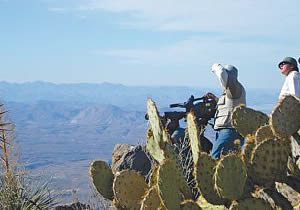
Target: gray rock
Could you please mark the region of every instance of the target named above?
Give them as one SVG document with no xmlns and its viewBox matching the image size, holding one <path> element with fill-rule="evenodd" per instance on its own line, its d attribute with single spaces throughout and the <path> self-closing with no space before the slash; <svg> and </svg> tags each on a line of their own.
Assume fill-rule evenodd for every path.
<svg viewBox="0 0 300 210">
<path fill-rule="evenodd" d="M 146 177 L 151 169 L 152 165 L 152 162 L 149 156 L 145 151 L 144 147 L 140 145 L 134 146 L 136 147 L 129 145 L 121 145 L 119 144 L 115 146 L 115 148 L 113 154 L 112 167 L 113 173 L 115 173 L 122 170 L 129 169 L 134 170 L 138 172 L 143 176 Z"/>
<path fill-rule="evenodd" d="M 91 209 L 89 205 L 78 202 L 70 204 L 69 204 L 58 206 L 55 207 L 55 210 L 89 210 Z"/>
<path fill-rule="evenodd" d="M 125 155 L 134 147 L 133 145 L 125 144 L 116 144 L 114 148 L 114 150 L 112 154 L 112 166 L 111 164 L 112 171 L 114 174 L 119 171 L 119 167 L 120 165 L 124 160 Z"/>
</svg>

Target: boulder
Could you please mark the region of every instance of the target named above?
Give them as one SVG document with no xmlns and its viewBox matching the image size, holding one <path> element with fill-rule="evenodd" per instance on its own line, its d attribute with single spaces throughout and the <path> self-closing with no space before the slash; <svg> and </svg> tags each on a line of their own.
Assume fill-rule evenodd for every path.
<svg viewBox="0 0 300 210">
<path fill-rule="evenodd" d="M 149 155 L 145 151 L 145 147 L 140 145 L 135 146 L 127 145 L 116 145 L 113 154 L 112 167 L 113 173 L 115 173 L 122 170 L 129 169 L 134 170 L 138 172 L 143 176 L 146 177 L 151 169 L 152 165 L 152 162 Z"/>
</svg>

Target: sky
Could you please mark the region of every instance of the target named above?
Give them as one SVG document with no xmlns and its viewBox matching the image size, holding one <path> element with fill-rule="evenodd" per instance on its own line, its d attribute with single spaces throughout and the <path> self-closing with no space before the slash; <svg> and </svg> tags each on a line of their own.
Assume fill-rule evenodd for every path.
<svg viewBox="0 0 300 210">
<path fill-rule="evenodd" d="M 239 79 L 246 88 L 261 88 L 280 89 L 284 80 L 284 76 L 280 74 L 277 65 L 285 56 L 291 56 L 296 58 L 300 57 L 300 0 L 253 0 L 249 1 L 229 0 L 211 0 L 207 1 L 195 0 L 40 0 L 0 0 L 0 62 L 1 80 L 11 82 L 44 81 L 58 83 L 98 83 L 107 82 L 135 86 L 143 85 L 152 86 L 173 86 L 212 87 L 219 86 L 217 78 L 211 71 L 211 66 L 215 63 L 235 65 L 239 70 Z"/>
</svg>

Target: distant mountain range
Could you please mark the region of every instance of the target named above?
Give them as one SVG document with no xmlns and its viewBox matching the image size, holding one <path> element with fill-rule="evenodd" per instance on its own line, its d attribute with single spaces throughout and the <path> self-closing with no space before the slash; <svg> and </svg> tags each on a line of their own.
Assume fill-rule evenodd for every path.
<svg viewBox="0 0 300 210">
<path fill-rule="evenodd" d="M 145 133 L 147 126 L 147 122 L 144 118 L 147 98 L 152 97 L 161 112 L 169 110 L 168 105 L 172 103 L 178 103 L 186 101 L 192 94 L 196 97 L 200 97 L 207 92 L 212 92 L 218 95 L 222 90 L 184 87 L 138 87 L 107 83 L 97 84 L 57 84 L 42 82 L 33 82 L 20 84 L 4 82 L 0 82 L 0 98 L 8 110 L 9 117 L 16 125 L 16 140 L 20 146 L 21 156 L 27 168 L 36 173 L 43 171 L 52 176 L 57 189 L 61 188 L 69 192 L 73 188 L 79 189 L 84 194 L 88 188 L 88 165 L 91 160 L 96 159 L 110 160 L 113 148 L 116 143 L 136 144 L 145 141 Z M 250 106 L 268 113 L 276 102 L 279 91 L 267 90 L 252 90 L 247 90 L 247 101 Z M 213 137 L 213 131 L 209 131 L 209 138 Z"/>
<path fill-rule="evenodd" d="M 98 84 L 89 84 L 85 83 L 73 84 L 57 84 L 45 82 L 10 83 L 1 81 L 0 84 L 0 99 L 5 101 L 20 102 L 30 104 L 42 101 L 60 102 L 69 104 L 71 103 L 79 105 L 90 103 L 93 104 L 109 104 L 124 108 L 127 110 L 141 111 L 145 111 L 145 105 L 147 97 L 152 97 L 160 107 L 166 107 L 172 103 L 178 103 L 186 101 L 190 95 L 194 95 L 196 97 L 200 97 L 207 92 L 211 92 L 217 95 L 221 94 L 218 84 L 216 84 L 216 89 L 206 88 L 171 86 L 162 86 L 158 87 L 142 86 L 126 86 L 119 84 L 104 83 Z M 279 93 L 279 89 L 277 90 L 247 89 L 247 100 L 249 104 L 266 103 L 275 102 Z"/>
</svg>

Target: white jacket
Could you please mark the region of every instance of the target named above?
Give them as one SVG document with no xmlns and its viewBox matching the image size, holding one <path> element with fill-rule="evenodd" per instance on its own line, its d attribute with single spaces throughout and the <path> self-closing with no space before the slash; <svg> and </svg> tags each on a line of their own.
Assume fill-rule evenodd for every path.
<svg viewBox="0 0 300 210">
<path fill-rule="evenodd" d="M 296 71 L 292 71 L 287 75 L 284 83 L 281 90 L 279 97 L 279 99 L 287 95 L 292 95 L 297 97 L 300 98 L 300 73 Z"/>
</svg>

